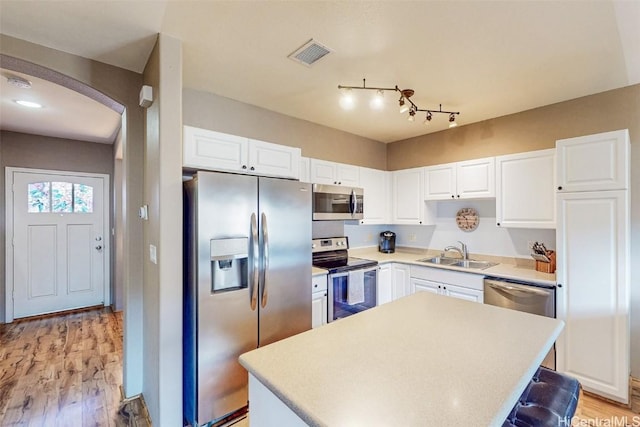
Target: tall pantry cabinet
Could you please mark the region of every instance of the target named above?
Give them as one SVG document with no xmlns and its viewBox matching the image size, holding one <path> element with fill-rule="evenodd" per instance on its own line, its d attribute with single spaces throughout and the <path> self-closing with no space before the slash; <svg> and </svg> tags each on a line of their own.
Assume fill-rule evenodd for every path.
<svg viewBox="0 0 640 427">
<path fill-rule="evenodd" d="M 629 401 L 628 388 L 630 365 L 630 254 L 629 155 L 630 147 L 628 129 L 556 141 L 557 169 L 557 317 L 565 322 L 565 327 L 556 344 L 557 354 L 557 369 L 578 379 L 585 390 L 625 403 Z"/>
</svg>

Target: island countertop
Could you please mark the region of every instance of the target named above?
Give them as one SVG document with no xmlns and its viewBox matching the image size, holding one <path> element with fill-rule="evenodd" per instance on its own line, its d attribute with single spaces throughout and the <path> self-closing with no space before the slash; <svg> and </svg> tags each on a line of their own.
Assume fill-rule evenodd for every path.
<svg viewBox="0 0 640 427">
<path fill-rule="evenodd" d="M 420 292 L 244 354 L 240 358 L 240 363 L 263 385 L 283 402 L 305 423 L 312 426 L 426 426 L 497 426 L 501 425 L 563 328 L 563 321 L 424 292 Z"/>
</svg>

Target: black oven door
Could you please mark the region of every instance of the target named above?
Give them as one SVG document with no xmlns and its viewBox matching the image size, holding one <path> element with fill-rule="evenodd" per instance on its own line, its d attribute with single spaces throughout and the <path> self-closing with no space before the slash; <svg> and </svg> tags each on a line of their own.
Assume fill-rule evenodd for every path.
<svg viewBox="0 0 640 427">
<path fill-rule="evenodd" d="M 367 309 L 377 306 L 377 293 L 376 295 L 378 266 L 368 268 L 352 270 L 350 271 L 330 274 L 328 278 L 329 297 L 328 306 L 328 318 L 329 322 L 358 313 Z"/>
</svg>

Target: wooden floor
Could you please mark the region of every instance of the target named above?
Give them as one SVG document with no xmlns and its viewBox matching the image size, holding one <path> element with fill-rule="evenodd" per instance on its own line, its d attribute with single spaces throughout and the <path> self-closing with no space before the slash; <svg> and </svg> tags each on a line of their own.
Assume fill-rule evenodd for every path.
<svg viewBox="0 0 640 427">
<path fill-rule="evenodd" d="M 0 426 L 46 426 L 77 427 L 100 426 L 145 426 L 150 425 L 138 400 L 121 405 L 122 365 L 122 313 L 112 313 L 109 308 L 20 321 L 0 326 Z M 640 416 L 623 407 L 599 399 L 592 395 L 582 393 L 572 427 L 609 426 L 640 426 Z M 248 425 L 248 419 L 244 419 L 233 427 Z"/>
<path fill-rule="evenodd" d="M 122 366 L 122 315 L 103 308 L 56 316 L 37 318 L 0 325 L 0 426 L 119 426 L 117 413 L 121 402 Z"/>
</svg>

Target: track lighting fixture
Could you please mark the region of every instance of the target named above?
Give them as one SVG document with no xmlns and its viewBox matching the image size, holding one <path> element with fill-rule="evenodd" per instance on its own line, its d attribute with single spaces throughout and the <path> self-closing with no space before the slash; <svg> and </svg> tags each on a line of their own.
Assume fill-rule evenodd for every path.
<svg viewBox="0 0 640 427">
<path fill-rule="evenodd" d="M 363 79 L 363 86 L 348 86 L 338 85 L 338 89 L 343 90 L 343 94 L 339 104 L 345 109 L 352 109 L 355 105 L 355 100 L 352 95 L 352 90 L 358 89 L 361 90 L 375 90 L 376 93 L 370 103 L 371 109 L 382 109 L 384 104 L 383 99 L 383 95 L 384 91 L 392 91 L 400 93 L 400 97 L 398 102 L 399 106 L 399 112 L 402 114 L 409 112 L 408 120 L 413 122 L 417 112 L 426 112 L 425 124 L 429 124 L 433 117 L 433 113 L 441 113 L 449 115 L 449 128 L 457 127 L 456 117 L 461 112 L 446 111 L 442 109 L 442 104 L 439 105 L 439 109 L 421 109 L 410 99 L 414 94 L 414 90 L 410 89 L 400 89 L 397 85 L 393 88 L 375 87 L 366 87 L 366 79 Z"/>
</svg>

